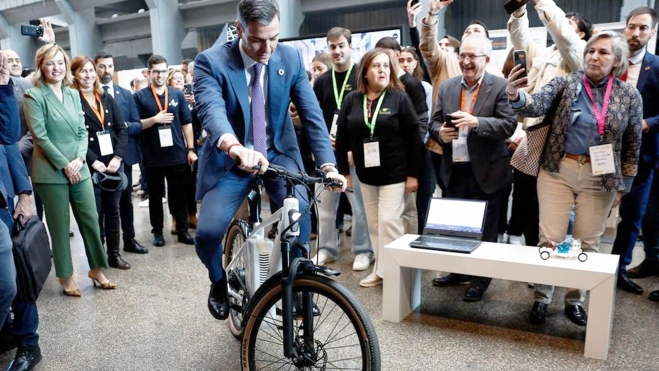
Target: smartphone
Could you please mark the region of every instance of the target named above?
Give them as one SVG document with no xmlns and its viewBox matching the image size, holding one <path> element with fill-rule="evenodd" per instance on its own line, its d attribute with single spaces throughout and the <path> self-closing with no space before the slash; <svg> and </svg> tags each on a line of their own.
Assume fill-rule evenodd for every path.
<svg viewBox="0 0 659 371">
<path fill-rule="evenodd" d="M 183 93 L 186 94 L 192 94 L 192 84 L 185 84 L 183 89 Z"/>
<path fill-rule="evenodd" d="M 527 77 L 527 73 L 526 52 L 525 50 L 516 50 L 513 52 L 514 64 L 517 65 L 521 65 L 523 69 L 524 67 L 524 71 L 520 76 L 520 78 Z"/>
<path fill-rule="evenodd" d="M 511 14 L 529 2 L 531 0 L 510 0 L 504 4 L 504 7 L 506 11 L 509 15 Z"/>
<path fill-rule="evenodd" d="M 445 126 L 451 128 L 455 128 L 455 124 L 452 121 L 452 116 L 445 114 L 444 116 Z"/>
<path fill-rule="evenodd" d="M 44 32 L 43 28 L 41 26 L 27 25 L 21 25 L 21 34 L 26 36 L 35 37 L 39 37 L 43 36 L 43 32 Z"/>
<path fill-rule="evenodd" d="M 419 0 L 412 0 L 410 4 L 411 8 L 412 7 L 419 3 Z"/>
</svg>

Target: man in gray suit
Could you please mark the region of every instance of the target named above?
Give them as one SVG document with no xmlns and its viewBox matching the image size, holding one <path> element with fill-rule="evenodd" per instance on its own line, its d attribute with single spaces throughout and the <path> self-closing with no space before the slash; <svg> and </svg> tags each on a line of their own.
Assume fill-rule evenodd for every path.
<svg viewBox="0 0 659 371">
<path fill-rule="evenodd" d="M 483 240 L 491 242 L 497 242 L 498 221 L 500 209 L 505 202 L 502 190 L 512 183 L 512 172 L 509 155 L 505 140 L 513 134 L 517 124 L 505 92 L 507 80 L 491 75 L 485 71 L 492 51 L 491 41 L 482 35 L 472 35 L 464 39 L 460 48 L 459 63 L 463 75 L 446 80 L 441 86 L 438 94 L 431 127 L 431 135 L 443 148 L 444 154 L 440 175 L 446 186 L 445 197 L 465 199 L 476 199 L 488 201 Z M 450 273 L 447 277 L 433 279 L 433 285 L 442 287 L 460 283 L 471 282 L 462 300 L 470 302 L 480 300 L 490 284 L 491 278 L 471 277 Z"/>
</svg>

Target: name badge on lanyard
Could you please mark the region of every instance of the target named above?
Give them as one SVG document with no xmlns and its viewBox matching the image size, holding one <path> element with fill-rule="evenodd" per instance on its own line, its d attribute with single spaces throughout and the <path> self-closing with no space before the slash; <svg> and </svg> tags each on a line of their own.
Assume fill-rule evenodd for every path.
<svg viewBox="0 0 659 371">
<path fill-rule="evenodd" d="M 366 93 L 363 97 L 363 102 L 364 120 L 365 124 L 370 130 L 370 137 L 364 141 L 364 166 L 367 168 L 380 166 L 380 157 L 379 144 L 378 140 L 374 135 L 377 118 L 383 101 L 387 91 L 383 91 L 378 100 L 375 110 L 372 115 L 372 121 L 369 122 L 368 117 L 369 117 L 367 103 L 368 99 Z"/>
<path fill-rule="evenodd" d="M 336 73 L 335 69 L 332 69 L 332 73 L 333 91 L 337 109 L 334 114 L 330 130 L 330 135 L 335 138 L 338 127 L 337 129 L 337 122 L 347 84 L 349 78 L 354 65 L 351 65 L 347 72 L 343 82 L 341 89 L 339 93 L 336 78 L 335 72 Z"/>
<path fill-rule="evenodd" d="M 589 151 L 591 159 L 592 175 L 601 175 L 615 173 L 615 167 L 612 143 L 589 147 Z M 599 135 L 602 139 L 605 132 L 605 121 L 612 89 L 613 81 L 613 77 L 610 75 L 608 79 L 602 105 L 602 111 L 599 110 L 593 96 L 592 89 L 584 73 L 583 80 L 587 95 L 590 99 L 597 122 Z"/>
<path fill-rule="evenodd" d="M 339 114 L 339 113 L 338 109 L 334 114 L 333 117 L 330 132 L 330 136 L 335 137 L 338 129 L 337 122 Z"/>
<path fill-rule="evenodd" d="M 109 155 L 114 153 L 113 148 L 111 136 L 110 131 L 104 130 L 96 133 L 100 150 L 101 156 Z"/>
<path fill-rule="evenodd" d="M 167 125 L 158 128 L 159 137 L 160 143 L 161 148 L 169 147 L 173 146 L 173 139 L 171 126 Z"/>
</svg>

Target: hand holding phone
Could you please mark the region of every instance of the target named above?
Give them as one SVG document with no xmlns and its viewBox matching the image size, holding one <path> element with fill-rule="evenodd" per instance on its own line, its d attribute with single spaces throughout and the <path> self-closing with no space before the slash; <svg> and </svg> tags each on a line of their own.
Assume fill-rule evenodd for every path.
<svg viewBox="0 0 659 371">
<path fill-rule="evenodd" d="M 192 94 L 192 84 L 185 84 L 183 89 L 183 93 L 186 94 Z"/>
<path fill-rule="evenodd" d="M 39 26 L 29 25 L 21 25 L 21 34 L 26 36 L 35 37 L 41 37 L 44 35 L 44 31 L 43 27 Z"/>
<path fill-rule="evenodd" d="M 454 123 L 452 122 L 453 118 L 453 117 L 448 114 L 445 114 L 444 117 L 445 126 L 448 128 L 454 128 L 456 127 Z"/>
<path fill-rule="evenodd" d="M 506 11 L 509 15 L 519 9 L 530 1 L 531 0 L 510 0 L 504 4 L 504 7 Z"/>
<path fill-rule="evenodd" d="M 526 55 L 526 51 L 524 50 L 516 50 L 513 52 L 514 64 L 517 65 L 521 65 L 524 70 L 520 76 L 518 77 L 520 78 L 527 77 L 527 70 Z"/>
</svg>

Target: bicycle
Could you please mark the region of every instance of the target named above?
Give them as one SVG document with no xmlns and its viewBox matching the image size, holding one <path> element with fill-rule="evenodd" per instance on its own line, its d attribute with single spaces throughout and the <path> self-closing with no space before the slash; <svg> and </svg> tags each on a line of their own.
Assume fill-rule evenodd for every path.
<svg viewBox="0 0 659 371">
<path fill-rule="evenodd" d="M 264 175 L 258 176 L 247 196 L 249 220 L 233 219 L 226 234 L 223 265 L 227 274 L 228 289 L 231 306 L 228 325 L 233 335 L 241 339 L 241 364 L 243 370 L 324 370 L 329 369 L 375 371 L 380 370 L 380 354 L 378 340 L 372 323 L 365 309 L 350 291 L 329 277 L 341 274 L 332 268 L 316 265 L 308 258 L 309 252 L 306 246 L 298 242 L 300 213 L 298 200 L 294 197 L 295 183 L 307 186 L 315 184 L 336 185 L 331 178 L 309 176 L 302 173 L 293 173 L 282 167 L 270 164 Z M 286 197 L 281 208 L 264 221 L 260 220 L 260 207 L 263 176 L 280 177 L 286 181 Z M 266 228 L 278 221 L 278 232 L 273 242 L 264 238 Z M 301 249 L 303 257 L 290 260 L 294 249 Z M 317 201 L 312 198 L 309 208 Z"/>
</svg>

